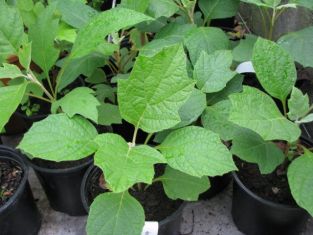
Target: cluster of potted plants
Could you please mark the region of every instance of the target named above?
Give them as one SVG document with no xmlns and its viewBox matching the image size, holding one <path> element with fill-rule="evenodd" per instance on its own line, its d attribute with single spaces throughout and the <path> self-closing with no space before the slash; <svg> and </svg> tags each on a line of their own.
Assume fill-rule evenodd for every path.
<svg viewBox="0 0 313 235">
<path fill-rule="evenodd" d="M 77 0 L 31 1 L 2 1 L 0 7 L 0 129 L 4 135 L 20 134 L 24 135 L 16 150 L 0 147 L 0 229 L 3 234 L 37 234 L 40 227 L 41 219 L 27 182 L 28 165 L 34 169 L 46 193 L 52 208 L 73 216 L 89 214 L 86 229 L 89 235 L 123 234 L 132 235 L 155 229 L 161 234 L 179 234 L 182 210 L 187 202 L 211 197 L 223 189 L 234 176 L 232 215 L 238 229 L 247 234 L 299 234 L 313 210 L 313 157 L 311 141 L 302 137 L 299 125 L 313 121 L 309 97 L 296 87 L 297 75 L 295 62 L 310 67 L 310 57 L 301 56 L 302 51 L 294 50 L 294 45 L 300 46 L 295 38 L 308 39 L 313 32 L 310 28 L 284 36 L 276 42 L 271 41 L 275 22 L 285 9 L 299 6 L 310 7 L 305 1 L 247 0 L 242 2 L 256 4 L 270 20 L 268 39 L 242 34 L 242 30 L 234 30 L 234 19 L 241 1 L 171 0 L 160 1 L 148 0 L 121 0 L 115 8 L 116 1 L 81 1 Z M 239 63 L 251 60 L 250 71 L 256 75 L 243 76 L 236 68 Z M 22 219 L 26 226 L 15 226 Z M 108 3 L 114 7 L 105 11 Z M 307 50 L 313 44 L 307 43 Z"/>
</svg>

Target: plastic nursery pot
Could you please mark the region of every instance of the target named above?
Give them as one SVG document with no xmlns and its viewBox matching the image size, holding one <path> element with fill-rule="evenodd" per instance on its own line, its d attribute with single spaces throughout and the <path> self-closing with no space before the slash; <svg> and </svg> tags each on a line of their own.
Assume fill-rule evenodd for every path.
<svg viewBox="0 0 313 235">
<path fill-rule="evenodd" d="M 81 196 L 84 207 L 87 213 L 88 211 L 89 213 L 89 208 L 97 193 L 98 194 L 105 193 L 105 190 L 98 186 L 92 189 L 94 192 L 93 196 L 89 191 L 90 189 L 92 184 L 97 180 L 98 180 L 102 173 L 100 169 L 98 167 L 94 166 L 90 166 L 90 167 L 85 174 L 81 187 Z M 159 222 L 159 226 L 158 235 L 180 235 L 180 228 L 182 220 L 182 216 L 183 210 L 187 203 L 183 202 L 182 203 L 178 208 L 177 210 L 167 217 Z"/>
<path fill-rule="evenodd" d="M 211 186 L 208 191 L 204 192 L 205 193 L 200 194 L 199 199 L 204 200 L 208 200 L 214 197 L 221 192 L 225 190 L 225 189 L 230 183 L 232 179 L 232 177 L 231 173 L 228 173 L 221 176 L 211 177 L 209 177 L 209 178 Z"/>
<path fill-rule="evenodd" d="M 302 208 L 294 206 L 290 206 L 272 202 L 261 198 L 246 187 L 239 178 L 237 174 L 233 173 L 234 182 L 233 185 L 232 216 L 235 223 L 239 230 L 247 235 L 275 235 L 279 234 L 290 235 L 299 235 L 304 228 L 309 217 L 308 213 Z"/>
<path fill-rule="evenodd" d="M 39 160 L 41 164 L 38 164 L 38 159 L 32 160 L 27 159 L 30 165 L 34 170 L 48 198 L 50 205 L 54 210 L 62 212 L 72 216 L 76 216 L 85 215 L 86 213 L 81 200 L 80 195 L 80 189 L 81 183 L 85 173 L 88 168 L 93 162 L 93 158 L 87 158 L 85 159 L 71 162 L 71 164 L 64 162 L 56 163 L 48 161 L 43 160 Z M 54 165 L 51 168 L 51 162 Z"/>
<path fill-rule="evenodd" d="M 23 176 L 19 186 L 14 194 L 0 209 L 0 235 L 33 235 L 37 234 L 41 226 L 41 216 L 35 203 L 28 181 L 28 168 L 18 153 L 12 149 L 8 148 L 9 147 L 0 146 L 0 161 L 11 161 L 15 162 L 22 168 L 23 172 Z"/>
</svg>

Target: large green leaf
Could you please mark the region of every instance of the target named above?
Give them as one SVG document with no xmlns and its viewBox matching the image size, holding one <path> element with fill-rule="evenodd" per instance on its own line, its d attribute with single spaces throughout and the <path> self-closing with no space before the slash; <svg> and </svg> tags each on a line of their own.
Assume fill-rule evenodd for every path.
<svg viewBox="0 0 313 235">
<path fill-rule="evenodd" d="M 211 1 L 205 0 L 199 0 L 199 6 L 201 10 L 205 16 L 206 19 L 215 19 L 228 18 L 236 15 L 239 7 L 240 0 L 230 0 L 232 1 L 226 0 L 209 0 Z"/>
<path fill-rule="evenodd" d="M 243 160 L 252 163 L 258 164 L 261 174 L 267 174 L 272 173 L 276 168 L 278 166 L 284 161 L 285 157 L 284 153 L 272 142 L 268 142 L 262 139 L 259 135 L 252 131 L 247 129 L 245 129 L 236 134 L 232 142 L 232 147 L 231 152 Z"/>
<path fill-rule="evenodd" d="M 30 43 L 27 43 L 23 44 L 21 48 L 19 48 L 18 54 L 19 62 L 25 69 L 26 70 L 28 71 L 30 67 L 31 59 L 32 45 L 31 41 Z"/>
<path fill-rule="evenodd" d="M 222 50 L 229 49 L 230 44 L 228 39 L 226 35 L 222 30 L 218 28 L 208 27 L 200 27 L 191 31 L 185 40 L 185 45 L 187 48 L 189 52 L 190 57 L 192 64 L 194 64 L 195 65 L 202 52 L 204 51 L 208 54 L 210 54 L 217 50 Z"/>
<path fill-rule="evenodd" d="M 267 3 L 266 5 L 262 0 L 241 0 L 241 2 L 243 2 L 247 3 L 252 4 L 263 7 L 268 7 Z"/>
<path fill-rule="evenodd" d="M 10 117 L 14 112 L 17 108 L 21 101 L 24 95 L 26 89 L 27 83 L 22 83 L 24 84 L 12 86 L 0 87 L 0 131 L 2 130 L 4 126 L 8 121 Z"/>
<path fill-rule="evenodd" d="M 0 67 L 0 79 L 4 78 L 8 78 L 13 79 L 18 77 L 22 77 L 25 76 L 17 66 L 12 64 L 3 63 L 3 67 Z"/>
<path fill-rule="evenodd" d="M 128 8 L 136 11 L 144 13 L 147 9 L 150 3 L 150 0 L 140 0 L 142 1 L 134 0 L 122 0 L 120 6 L 124 8 Z"/>
<path fill-rule="evenodd" d="M 163 16 L 164 17 L 170 17 L 178 11 L 179 9 L 178 5 L 172 0 L 150 0 L 150 2 L 149 6 L 147 10 L 147 13 L 151 16 L 157 19 L 158 18 Z"/>
<path fill-rule="evenodd" d="M 200 194 L 208 190 L 210 186 L 209 180 L 207 176 L 204 176 L 200 178 L 196 177 L 186 174 L 167 166 L 163 175 L 157 178 L 158 180 L 162 181 L 163 186 L 166 194 L 170 199 L 175 200 L 179 199 L 189 201 L 197 201 Z"/>
<path fill-rule="evenodd" d="M 156 34 L 155 39 L 150 42 L 147 44 L 142 48 L 140 50 L 141 55 L 152 56 L 156 54 L 162 50 L 164 48 L 172 46 L 178 43 L 180 43 L 184 41 L 184 39 L 189 32 L 194 28 L 195 28 L 195 25 L 187 24 L 170 23 L 166 26 L 158 33 Z"/>
<path fill-rule="evenodd" d="M 313 216 L 313 173 L 312 168 L 313 170 L 313 153 L 307 150 L 306 149 L 304 154 L 293 161 L 290 165 L 288 169 L 288 180 L 292 195 L 295 200 L 297 204 L 305 209 Z"/>
<path fill-rule="evenodd" d="M 79 114 L 86 118 L 90 119 L 96 123 L 98 122 L 98 107 L 100 103 L 96 97 L 94 96 L 94 92 L 92 89 L 85 87 L 78 87 L 73 90 L 67 94 L 62 98 L 54 103 L 52 107 L 56 110 L 59 107 L 61 107 L 62 111 L 69 115 L 69 117 L 73 117 L 74 115 Z"/>
<path fill-rule="evenodd" d="M 163 163 L 165 160 L 163 156 L 156 150 L 146 145 L 142 145 L 133 147 L 128 144 L 121 136 L 108 133 L 97 136 L 95 140 L 99 146 L 99 148 L 95 155 L 95 165 L 101 168 L 104 174 L 106 181 L 113 192 L 123 192 L 135 184 L 142 182 L 150 185 L 154 176 L 154 164 L 159 163 Z"/>
<path fill-rule="evenodd" d="M 18 49 L 22 43 L 23 39 L 24 29 L 22 19 L 17 9 L 13 7 L 7 5 L 4 1 L 0 1 L 0 64 L 10 55 L 17 54 Z"/>
<path fill-rule="evenodd" d="M 29 40 L 32 41 L 32 58 L 35 63 L 40 66 L 40 68 L 44 71 L 47 76 L 50 69 L 55 63 L 58 58 L 59 54 L 59 50 L 54 47 L 54 40 L 57 34 L 58 30 L 58 26 L 59 20 L 54 18 L 54 13 L 56 9 L 56 4 L 50 4 L 38 17 L 35 24 L 31 25 L 29 28 Z"/>
<path fill-rule="evenodd" d="M 69 118 L 66 114 L 57 114 L 53 115 L 50 115 L 44 120 L 34 123 L 30 130 L 26 133 L 18 147 L 25 152 L 28 153 L 30 158 L 39 158 L 58 162 L 63 161 L 72 161 L 84 158 L 95 152 L 97 146 L 93 141 L 97 134 L 95 127 L 87 120 L 79 116 L 74 116 L 73 118 Z"/>
<path fill-rule="evenodd" d="M 167 160 L 169 165 L 173 168 L 190 175 L 198 177 L 207 176 L 215 176 L 224 174 L 237 169 L 233 162 L 231 153 L 228 150 L 225 145 L 223 145 L 218 135 L 201 127 L 191 126 L 176 130 L 170 133 L 158 148 L 159 148 Z"/>
<path fill-rule="evenodd" d="M 203 91 L 203 92 L 208 93 L 217 92 L 225 88 L 227 83 L 237 74 L 229 68 L 232 64 L 232 55 L 231 51 L 220 50 L 208 55 L 204 50 L 201 54 L 194 67 L 194 77 L 197 81 L 197 87 Z"/>
<path fill-rule="evenodd" d="M 186 57 L 182 45 L 177 45 L 164 49 L 153 57 L 149 57 L 139 56 L 128 80 L 118 80 L 118 101 L 121 114 L 124 119 L 148 133 L 156 132 L 173 127 L 181 121 L 178 111 L 187 100 L 193 91 L 194 83 L 187 75 L 186 64 Z"/>
<path fill-rule="evenodd" d="M 266 94 L 255 88 L 244 86 L 243 93 L 234 94 L 230 95 L 230 99 L 232 103 L 232 108 L 229 120 L 240 126 L 250 129 L 254 131 L 260 135 L 264 140 L 285 140 L 291 142 L 296 141 L 299 137 L 301 133 L 300 128 L 295 124 L 290 121 L 284 117 L 278 109 L 274 101 Z"/>
<path fill-rule="evenodd" d="M 71 53 L 71 58 L 77 58 L 85 56 L 93 52 L 97 51 L 99 45 L 103 43 L 105 37 L 111 33 L 116 32 L 121 29 L 129 27 L 139 23 L 145 21 L 153 20 L 154 19 L 143 14 L 130 9 L 122 8 L 115 8 L 108 11 L 106 11 L 96 16 L 85 26 L 80 30 L 78 34 Z M 110 44 L 105 45 L 109 46 Z"/>
<path fill-rule="evenodd" d="M 298 120 L 302 118 L 308 114 L 310 108 L 309 105 L 309 98 L 307 94 L 304 95 L 301 90 L 297 89 L 299 88 L 294 87 L 291 94 L 290 98 L 288 101 L 288 106 L 289 110 L 288 115 L 289 119 L 293 120 L 294 121 Z"/>
<path fill-rule="evenodd" d="M 212 105 L 220 101 L 227 99 L 230 94 L 237 93 L 242 91 L 243 75 L 239 74 L 238 74 L 230 81 L 229 81 L 224 89 L 218 92 L 207 94 L 207 103 L 210 105 Z"/>
<path fill-rule="evenodd" d="M 290 3 L 294 3 L 298 5 L 299 6 L 305 7 L 309 9 L 313 10 L 313 2 L 310 0 L 289 0 Z"/>
<path fill-rule="evenodd" d="M 257 77 L 263 87 L 270 95 L 283 101 L 285 101 L 287 97 L 290 93 L 295 83 L 297 77 L 295 65 L 293 60 L 289 54 L 284 49 L 279 46 L 274 42 L 260 38 L 259 38 L 254 46 L 252 62 L 257 75 Z"/>
<path fill-rule="evenodd" d="M 227 141 L 232 139 L 237 131 L 242 128 L 228 120 L 230 114 L 231 104 L 229 100 L 223 100 L 211 106 L 208 106 L 202 115 L 202 125 L 207 129 L 219 134 L 221 139 Z"/>
<path fill-rule="evenodd" d="M 278 41 L 277 43 L 284 48 L 293 56 L 294 60 L 298 62 L 304 66 L 305 67 L 313 67 L 313 53 L 312 49 L 313 45 L 313 27 L 309 27 L 299 31 L 290 33 L 281 37 Z"/>
<path fill-rule="evenodd" d="M 72 26 L 79 29 L 86 25 L 91 19 L 93 16 L 97 15 L 97 11 L 91 7 L 90 8 L 87 4 L 86 6 L 82 1 L 72 0 L 66 0 L 68 1 L 61 0 L 57 0 L 57 7 L 60 12 L 61 12 L 62 18 L 63 21 Z"/>
<path fill-rule="evenodd" d="M 245 39 L 241 39 L 239 45 L 234 48 L 233 51 L 233 56 L 234 60 L 240 62 L 251 61 L 252 59 L 253 49 L 255 44 L 257 40 L 257 36 L 256 36 L 252 34 L 247 34 L 246 36 L 245 34 Z"/>
<path fill-rule="evenodd" d="M 92 204 L 90 210 L 87 222 L 87 231 L 88 235 L 140 235 L 145 221 L 145 216 L 143 208 L 137 200 L 130 196 L 128 192 L 118 193 L 120 194 L 112 193 L 105 193 L 98 196 Z"/>
<path fill-rule="evenodd" d="M 103 66 L 105 63 L 105 57 L 99 54 L 91 54 L 87 56 L 86 56 L 76 59 L 71 60 L 64 71 L 65 72 L 61 74 L 58 79 L 59 84 L 58 89 L 59 91 L 63 89 L 75 80 L 82 74 L 86 76 L 90 76 L 97 68 Z M 63 64 L 62 67 L 64 66 Z"/>
<path fill-rule="evenodd" d="M 102 103 L 98 108 L 99 117 L 98 118 L 98 124 L 102 125 L 106 125 L 108 126 L 112 124 L 122 124 L 122 119 L 120 114 L 119 109 L 117 105 L 113 105 L 108 103 Z"/>
<path fill-rule="evenodd" d="M 202 113 L 206 107 L 206 97 L 204 93 L 199 90 L 195 88 L 189 98 L 185 103 L 179 110 L 179 115 L 181 119 L 181 122 L 174 127 L 175 128 L 183 127 L 188 125 L 192 123 L 197 120 Z"/>
</svg>

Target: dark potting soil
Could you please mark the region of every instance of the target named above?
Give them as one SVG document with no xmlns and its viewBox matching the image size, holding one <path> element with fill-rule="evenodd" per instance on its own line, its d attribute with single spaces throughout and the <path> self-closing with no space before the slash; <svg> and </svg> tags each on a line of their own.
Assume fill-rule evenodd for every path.
<svg viewBox="0 0 313 235">
<path fill-rule="evenodd" d="M 23 171 L 22 169 L 16 162 L 7 160 L 2 161 L 1 159 L 0 164 L 0 207 L 4 205 L 14 194 L 19 186 L 23 177 Z"/>
<path fill-rule="evenodd" d="M 138 200 L 143 207 L 145 212 L 146 221 L 160 221 L 166 218 L 176 211 L 180 206 L 184 202 L 180 200 L 172 200 L 167 197 L 164 191 L 162 184 L 158 182 L 149 187 L 145 190 L 142 190 L 147 186 L 144 184 L 141 185 L 142 189 L 141 191 L 137 190 L 139 188 L 135 185 L 133 188 L 134 190 L 130 189 L 130 194 Z M 109 191 L 100 186 L 102 179 L 102 172 L 99 168 L 91 173 L 93 173 L 88 180 L 92 183 L 87 184 L 87 199 L 89 206 L 97 196 L 102 193 Z M 155 166 L 156 172 L 156 176 L 161 175 L 164 169 L 164 166 L 160 165 Z"/>
<path fill-rule="evenodd" d="M 239 178 L 246 187 L 259 196 L 264 199 L 277 203 L 295 206 L 296 204 L 291 194 L 288 182 L 287 175 L 285 174 L 277 174 L 277 171 L 272 172 L 274 173 L 263 175 L 261 174 L 257 165 L 245 162 L 237 158 L 235 160 L 237 166 L 239 170 L 238 174 Z"/>
<path fill-rule="evenodd" d="M 67 161 L 57 162 L 40 159 L 36 158 L 31 160 L 32 163 L 38 166 L 43 168 L 54 169 L 66 169 L 81 165 L 89 161 L 92 157 L 92 156 L 90 157 L 75 161 Z"/>
</svg>

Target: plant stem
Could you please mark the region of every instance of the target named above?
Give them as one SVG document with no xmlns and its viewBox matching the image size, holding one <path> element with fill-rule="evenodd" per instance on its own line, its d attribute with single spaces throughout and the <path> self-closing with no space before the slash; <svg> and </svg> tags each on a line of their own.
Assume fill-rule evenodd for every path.
<svg viewBox="0 0 313 235">
<path fill-rule="evenodd" d="M 268 38 L 270 40 L 274 39 L 273 38 L 273 34 L 274 28 L 276 21 L 276 10 L 278 9 L 274 8 L 273 11 L 270 23 L 270 28 Z"/>
<path fill-rule="evenodd" d="M 136 126 L 134 132 L 132 141 L 132 145 L 135 146 L 136 142 L 137 135 L 138 133 L 138 128 L 139 130 L 138 126 Z"/>
<path fill-rule="evenodd" d="M 48 82 L 49 87 L 53 97 L 56 99 L 56 93 L 55 95 L 54 90 L 52 86 L 51 80 L 48 72 L 46 75 Z"/>
<path fill-rule="evenodd" d="M 35 95 L 34 95 L 30 93 L 26 93 L 26 95 L 32 97 L 45 101 L 49 103 L 52 103 L 52 101 L 43 97 L 42 97 Z"/>
<path fill-rule="evenodd" d="M 287 113 L 286 100 L 283 100 L 281 101 L 282 103 L 284 115 L 286 117 L 287 117 Z"/>
<path fill-rule="evenodd" d="M 146 145 L 154 134 L 155 133 L 152 133 L 148 134 L 144 143 Z"/>
<path fill-rule="evenodd" d="M 31 81 L 39 86 L 51 101 L 54 101 L 55 100 L 53 96 L 49 93 L 43 85 L 43 83 L 42 85 L 31 71 L 29 71 L 28 76 L 28 77 Z"/>
</svg>

